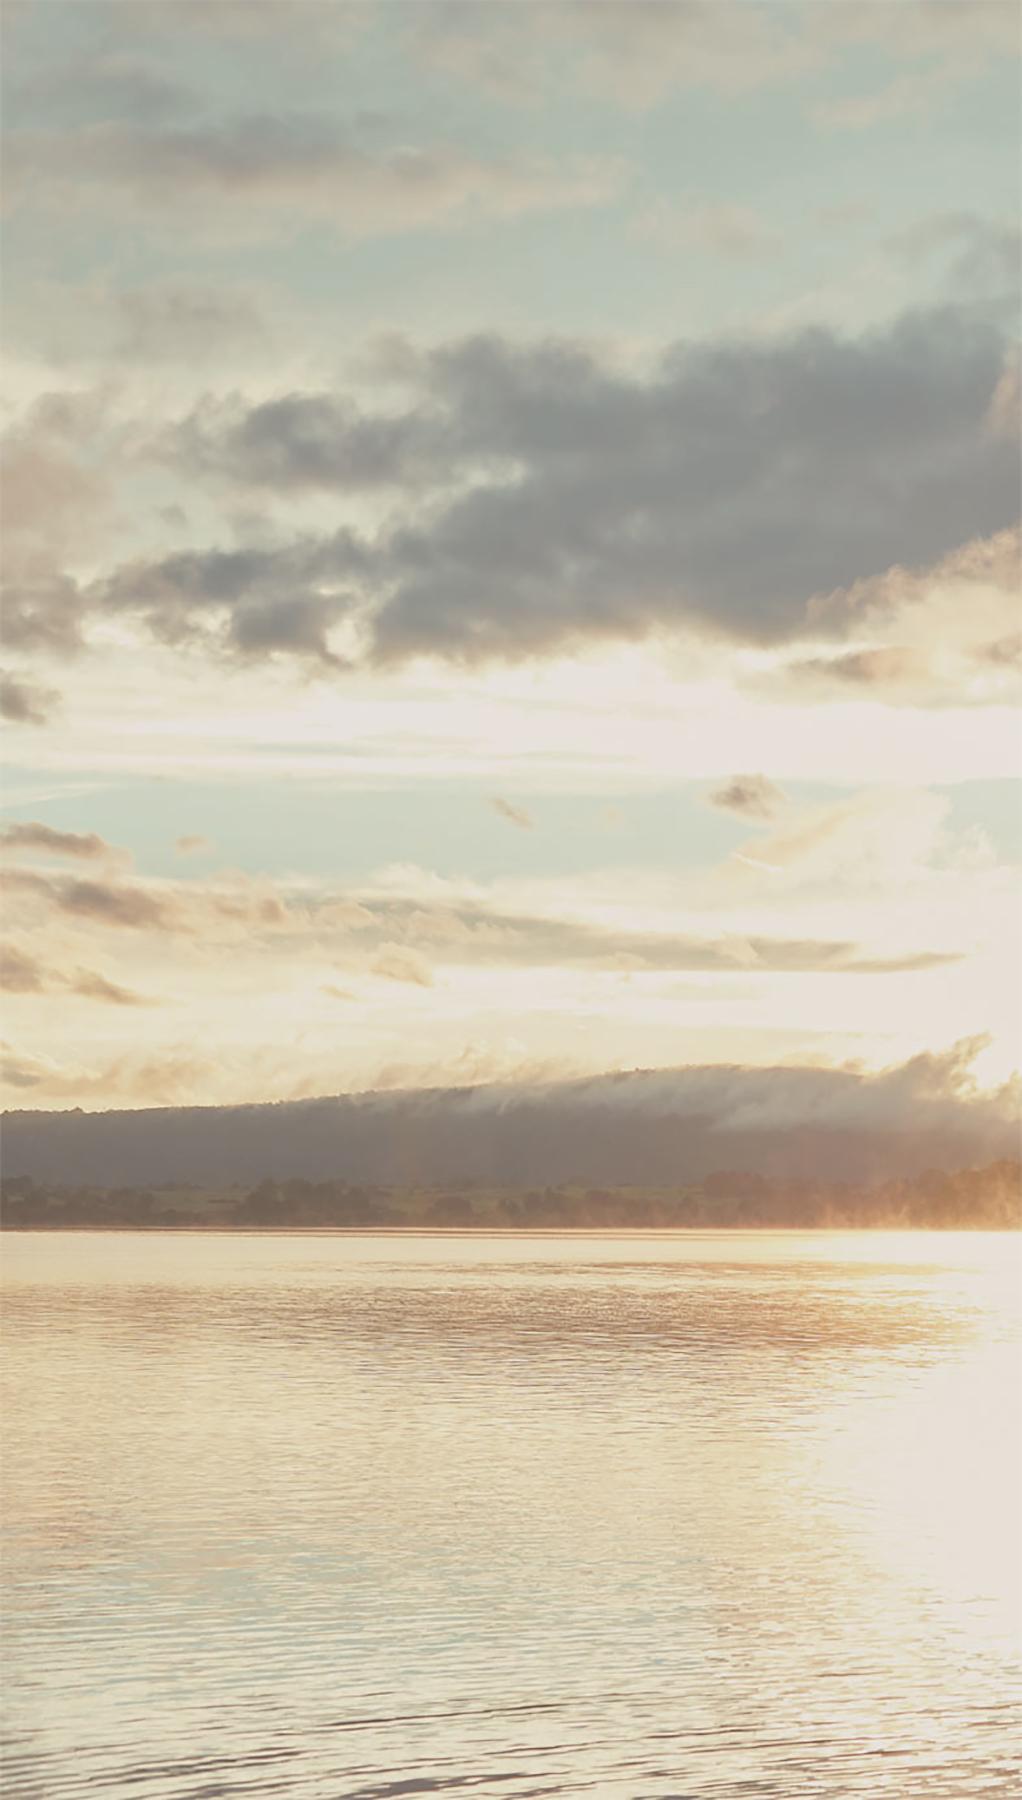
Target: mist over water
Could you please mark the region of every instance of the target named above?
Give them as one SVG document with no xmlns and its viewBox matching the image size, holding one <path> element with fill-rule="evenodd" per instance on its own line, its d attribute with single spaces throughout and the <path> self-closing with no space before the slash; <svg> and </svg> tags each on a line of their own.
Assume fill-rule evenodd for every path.
<svg viewBox="0 0 1022 1800">
<path fill-rule="evenodd" d="M 6 1792 L 33 1800 L 205 1800 L 228 1795 L 363 1800 L 414 1794 L 649 1796 L 1006 1796 L 1018 1792 L 1020 1558 L 1019 1307 L 1022 1241 L 1011 1234 L 731 1233 L 636 1236 L 15 1234 L 4 1245 Z"/>
</svg>

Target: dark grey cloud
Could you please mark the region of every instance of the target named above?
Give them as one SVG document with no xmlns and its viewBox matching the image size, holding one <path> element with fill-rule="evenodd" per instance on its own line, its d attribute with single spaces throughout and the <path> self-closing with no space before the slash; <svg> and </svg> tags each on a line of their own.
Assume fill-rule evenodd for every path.
<svg viewBox="0 0 1022 1800">
<path fill-rule="evenodd" d="M 993 428 L 989 414 L 1005 373 L 1005 341 L 993 323 L 959 310 L 907 315 L 891 328 L 850 341 L 820 329 L 778 341 L 675 346 L 648 378 L 622 372 L 570 343 L 517 347 L 494 337 L 459 342 L 418 361 L 419 389 L 409 412 L 384 420 L 361 416 L 345 398 L 295 394 L 272 406 L 197 415 L 180 429 L 178 448 L 193 446 L 200 475 L 212 465 L 241 484 L 347 492 L 387 483 L 411 490 L 374 540 L 347 531 L 278 548 L 193 553 L 121 570 L 89 591 L 88 604 L 142 610 L 160 636 L 185 636 L 202 612 L 273 602 L 272 649 L 286 648 L 288 608 L 294 607 L 296 649 L 309 654 L 309 601 L 322 605 L 323 633 L 343 609 L 362 615 L 367 660 L 388 665 L 424 653 L 467 663 L 548 654 L 598 639 L 637 638 L 661 628 L 686 627 L 747 644 L 775 644 L 806 633 L 844 635 L 849 611 L 824 601 L 897 565 L 919 569 L 1014 522 L 1019 507 L 1018 435 Z M 425 512 L 417 497 L 425 483 L 434 491 Z"/>
<path fill-rule="evenodd" d="M 688 623 L 747 642 L 776 643 L 804 629 L 810 601 L 898 564 L 926 565 L 969 538 L 988 535 L 1013 520 L 1018 508 L 1018 444 L 987 429 L 987 413 L 1004 365 L 997 333 L 956 313 L 906 318 L 888 332 L 850 343 L 819 330 L 780 344 L 684 348 L 671 353 L 648 384 L 613 375 L 580 353 L 516 353 L 492 341 L 466 346 L 453 356 L 447 375 L 463 415 L 492 449 L 521 459 L 522 475 L 477 486 L 444 509 L 434 523 L 399 530 L 387 548 L 393 586 L 374 618 L 371 650 L 380 662 L 428 652 L 464 659 L 525 655 L 600 636 L 638 636 L 657 626 Z"/>
<path fill-rule="evenodd" d="M 211 478 L 272 496 L 310 489 L 339 496 L 389 488 L 392 510 L 375 535 L 350 529 L 231 549 L 193 548 L 120 566 L 85 585 L 57 572 L 13 579 L 5 616 L 11 647 L 67 652 L 81 645 L 90 616 L 124 612 L 140 620 L 157 640 L 250 661 L 290 655 L 322 669 L 339 666 L 333 635 L 345 625 L 345 653 L 382 666 L 426 654 L 464 663 L 543 656 L 591 643 L 681 628 L 748 645 L 845 636 L 856 612 L 841 596 L 869 596 L 888 571 L 926 570 L 960 546 L 993 537 L 1018 515 L 1019 434 L 1003 428 L 1007 347 L 994 323 L 963 311 L 908 315 L 891 328 L 850 341 L 820 329 L 780 340 L 674 346 L 648 377 L 627 373 L 579 345 L 476 338 L 404 360 L 412 394 L 405 408 L 384 416 L 364 412 L 345 394 L 290 394 L 248 409 L 236 401 L 206 404 L 152 447 L 201 482 Z"/>
<path fill-rule="evenodd" d="M 231 614 L 228 641 L 242 658 L 260 659 L 279 652 L 338 668 L 346 665 L 329 647 L 329 632 L 348 612 L 349 603 L 343 595 L 298 595 L 267 598 L 237 609 Z"/>
<path fill-rule="evenodd" d="M 709 796 L 710 804 L 722 810 L 734 813 L 740 817 L 758 820 L 772 819 L 787 803 L 787 797 L 782 790 L 762 774 L 735 775 L 712 791 Z"/>
<path fill-rule="evenodd" d="M 30 678 L 0 671 L 0 716 L 13 723 L 37 726 L 45 725 L 60 705 L 60 696 L 58 692 Z"/>
<path fill-rule="evenodd" d="M 178 552 L 154 562 L 130 562 L 91 586 L 84 596 L 85 611 L 131 613 L 142 620 L 156 639 L 170 645 L 202 643 L 241 659 L 267 657 L 280 652 L 321 664 L 337 664 L 326 639 L 330 628 L 349 613 L 358 595 L 352 584 L 362 578 L 368 565 L 368 549 L 344 529 L 327 539 L 300 539 L 284 547 Z"/>
<path fill-rule="evenodd" d="M 204 402 L 193 415 L 165 435 L 163 454 L 186 474 L 211 473 L 239 485 L 283 493 L 306 490 L 353 492 L 391 486 L 408 489 L 433 486 L 462 466 L 472 446 L 458 443 L 449 424 L 436 408 L 391 416 L 366 415 L 345 395 L 291 393 L 249 408 L 240 398 Z"/>
</svg>

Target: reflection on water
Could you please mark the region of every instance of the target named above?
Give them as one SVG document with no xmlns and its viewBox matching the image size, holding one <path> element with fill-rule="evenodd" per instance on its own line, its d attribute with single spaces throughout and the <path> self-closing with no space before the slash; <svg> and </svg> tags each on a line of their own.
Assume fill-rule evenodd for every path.
<svg viewBox="0 0 1022 1800">
<path fill-rule="evenodd" d="M 1004 1236 L 731 1234 L 634 1237 L 19 1235 L 5 1242 L 6 1789 L 8 1795 L 193 1800 L 228 1795 L 364 1800 L 419 1794 L 647 1796 L 1006 1796 L 1018 1791 L 1020 1552 L 1019 1239 Z"/>
</svg>

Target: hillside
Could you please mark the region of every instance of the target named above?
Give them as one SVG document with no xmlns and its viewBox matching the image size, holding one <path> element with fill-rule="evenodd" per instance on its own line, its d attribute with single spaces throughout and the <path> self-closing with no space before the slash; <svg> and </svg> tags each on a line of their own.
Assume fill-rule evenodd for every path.
<svg viewBox="0 0 1022 1800">
<path fill-rule="evenodd" d="M 576 1082 L 380 1092 L 240 1107 L 187 1107 L 104 1112 L 12 1112 L 3 1121 L 4 1174 L 50 1184 L 103 1187 L 196 1185 L 207 1188 L 298 1178 L 413 1188 L 470 1182 L 522 1189 L 569 1184 L 616 1188 L 692 1184 L 721 1169 L 751 1170 L 773 1179 L 875 1183 L 918 1176 L 927 1170 L 974 1167 L 1016 1156 L 1019 1144 L 1016 1095 L 1009 1089 L 982 1095 L 968 1085 L 963 1057 L 921 1057 L 882 1072 L 802 1067 L 697 1067 L 606 1075 Z"/>
</svg>

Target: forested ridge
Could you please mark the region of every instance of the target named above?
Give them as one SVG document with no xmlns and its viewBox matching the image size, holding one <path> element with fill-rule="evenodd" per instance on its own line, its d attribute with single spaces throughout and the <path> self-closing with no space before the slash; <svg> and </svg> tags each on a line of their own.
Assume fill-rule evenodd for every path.
<svg viewBox="0 0 1022 1800">
<path fill-rule="evenodd" d="M 468 1179 L 435 1187 L 385 1187 L 337 1179 L 316 1181 L 300 1177 L 220 1188 L 145 1186 L 98 1187 L 44 1184 L 19 1175 L 0 1184 L 5 1228 L 196 1229 L 567 1229 L 763 1227 L 843 1228 L 848 1227 L 1010 1228 L 1022 1226 L 1022 1166 L 1005 1159 L 978 1168 L 938 1170 L 867 1186 L 841 1181 L 779 1179 L 740 1169 L 714 1171 L 699 1183 L 673 1187 L 596 1187 L 582 1182 L 531 1189 L 497 1188 Z"/>
</svg>

